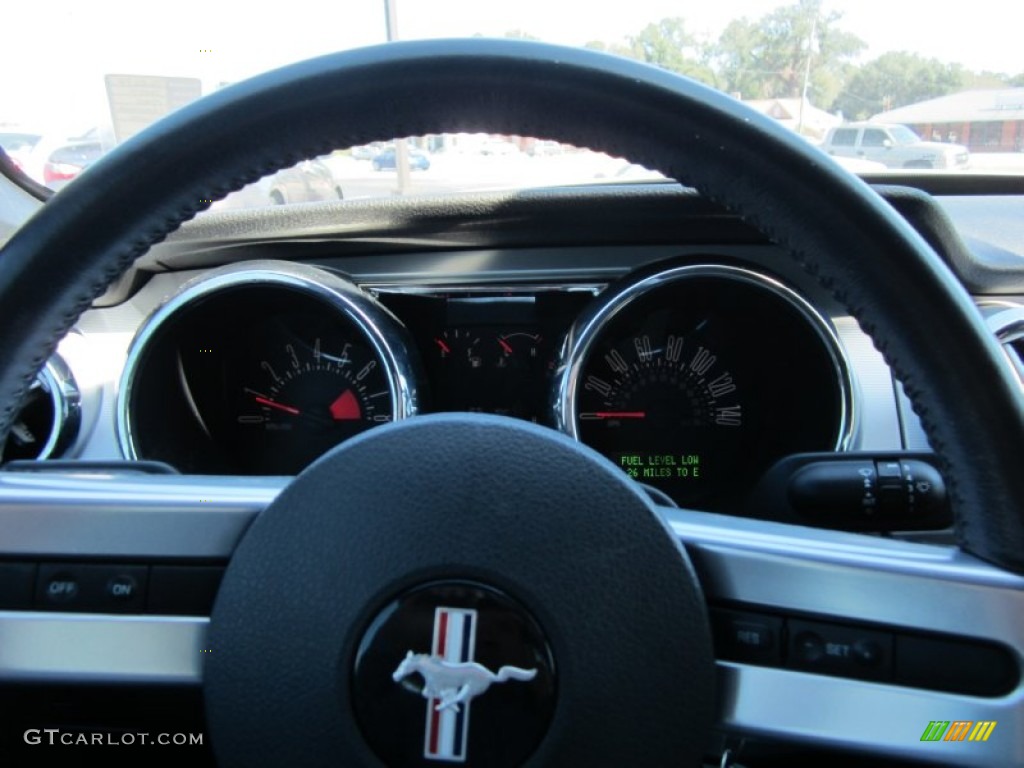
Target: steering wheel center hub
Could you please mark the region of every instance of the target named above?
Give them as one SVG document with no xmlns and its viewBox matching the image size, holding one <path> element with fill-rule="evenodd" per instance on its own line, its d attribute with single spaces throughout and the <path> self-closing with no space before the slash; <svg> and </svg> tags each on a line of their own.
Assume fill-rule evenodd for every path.
<svg viewBox="0 0 1024 768">
<path fill-rule="evenodd" d="M 704 600 L 686 555 L 638 488 L 604 457 L 556 432 L 512 419 L 472 414 L 444 414 L 422 417 L 372 430 L 332 450 L 301 474 L 250 527 L 228 567 L 213 613 L 205 680 L 209 723 L 218 757 L 224 764 L 418 763 L 461 751 L 465 764 L 693 764 L 699 760 L 713 717 L 713 660 Z M 470 718 L 467 734 L 455 734 L 463 713 Z"/>
</svg>

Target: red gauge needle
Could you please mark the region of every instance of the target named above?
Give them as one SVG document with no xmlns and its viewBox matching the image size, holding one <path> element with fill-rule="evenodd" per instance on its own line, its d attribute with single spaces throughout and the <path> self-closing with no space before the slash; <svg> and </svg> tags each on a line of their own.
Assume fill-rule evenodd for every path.
<svg viewBox="0 0 1024 768">
<path fill-rule="evenodd" d="M 513 350 L 512 346 L 502 339 L 498 339 L 498 342 L 506 353 L 510 355 L 513 354 Z"/>
<path fill-rule="evenodd" d="M 603 412 L 581 413 L 579 418 L 584 419 L 646 419 L 646 412 L 640 411 L 631 412 L 625 411 L 617 412 Z"/>
<path fill-rule="evenodd" d="M 444 354 L 450 354 L 451 351 L 448 345 L 442 340 L 438 338 L 435 338 L 435 342 L 439 347 Z"/>
<path fill-rule="evenodd" d="M 257 403 L 283 411 L 292 415 L 300 415 L 300 410 L 294 407 L 282 404 L 260 396 L 255 396 L 254 399 Z"/>
</svg>

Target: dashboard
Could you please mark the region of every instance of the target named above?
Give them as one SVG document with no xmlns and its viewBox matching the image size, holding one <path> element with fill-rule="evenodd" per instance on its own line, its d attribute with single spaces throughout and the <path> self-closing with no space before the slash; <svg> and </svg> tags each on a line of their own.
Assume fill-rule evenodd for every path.
<svg viewBox="0 0 1024 768">
<path fill-rule="evenodd" d="M 105 462 L 142 459 L 183 474 L 218 476 L 290 476 L 300 473 L 331 448 L 381 424 L 431 413 L 463 410 L 514 417 L 557 430 L 599 452 L 662 504 L 764 518 L 772 485 L 771 471 L 792 456 L 881 461 L 904 450 L 927 456 L 931 449 L 901 387 L 866 334 L 817 282 L 760 233 L 686 189 L 670 183 L 483 194 L 442 200 L 353 201 L 201 217 L 161 244 L 83 317 L 45 370 L 19 425 L 37 439 L 21 445 L 17 425 L 8 458 L 43 456 Z M 931 239 L 952 266 L 978 281 L 979 304 L 1007 344 L 1019 344 L 1019 308 L 1012 295 L 990 295 L 983 262 L 965 263 L 968 258 L 1006 259 L 1007 231 L 992 246 L 964 194 L 933 198 L 888 185 L 879 189 Z M 799 523 L 871 531 L 873 523 L 838 515 Z M 972 249 L 936 227 L 953 216 Z M 948 515 L 932 525 L 912 520 L 889 529 L 947 529 Z M 872 502 L 873 486 L 849 501 L 860 515 Z"/>
<path fill-rule="evenodd" d="M 904 397 L 871 342 L 828 294 L 773 245 L 686 191 L 672 185 L 639 185 L 606 193 L 637 217 L 628 223 L 632 243 L 621 243 L 614 219 L 571 243 L 557 244 L 573 226 L 539 235 L 556 244 L 523 242 L 513 216 L 469 237 L 459 228 L 424 239 L 408 215 L 432 215 L 422 200 L 393 204 L 387 209 L 409 244 L 396 245 L 393 233 L 376 234 L 354 254 L 352 238 L 270 238 L 254 230 L 227 244 L 214 230 L 239 219 L 226 214 L 199 220 L 148 256 L 129 296 L 111 296 L 87 314 L 60 349 L 81 392 L 81 428 L 67 455 L 96 461 L 148 460 L 187 474 L 279 476 L 299 473 L 332 447 L 378 425 L 427 413 L 466 411 L 512 416 L 558 430 L 595 449 L 665 504 L 753 516 L 751 494 L 770 467 L 792 454 L 927 450 Z M 541 229 L 570 209 L 578 216 L 577 191 L 565 191 L 563 199 L 518 199 Z M 301 217 L 349 214 L 375 204 L 349 202 L 309 207 Z M 659 228 L 643 230 L 644 218 Z"/>
<path fill-rule="evenodd" d="M 617 186 L 476 195 L 468 205 L 491 214 L 468 219 L 455 200 L 350 201 L 263 212 L 260 217 L 223 213 L 194 221 L 153 252 L 80 320 L 40 379 L 38 405 L 19 424 L 41 439 L 20 447 L 16 428 L 9 458 L 31 458 L 28 448 L 47 443 L 43 455 L 97 461 L 148 460 L 189 475 L 295 476 L 331 448 L 381 424 L 429 413 L 464 410 L 515 417 L 555 429 L 595 449 L 664 504 L 757 517 L 764 475 L 789 455 L 929 452 L 929 446 L 901 388 L 868 338 L 826 290 L 763 236 L 684 188 L 665 183 Z M 1013 297 L 981 300 L 983 311 L 1017 326 Z M 969 198 L 960 197 L 949 208 L 972 238 Z M 957 267 L 955 239 L 944 254 Z M 918 216 L 915 221 L 928 234 L 930 218 Z"/>
</svg>

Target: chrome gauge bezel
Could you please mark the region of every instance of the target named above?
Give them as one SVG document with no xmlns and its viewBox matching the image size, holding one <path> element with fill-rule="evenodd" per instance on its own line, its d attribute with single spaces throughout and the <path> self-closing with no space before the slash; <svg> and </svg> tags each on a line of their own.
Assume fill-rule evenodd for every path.
<svg viewBox="0 0 1024 768">
<path fill-rule="evenodd" d="M 1011 301 L 983 301 L 978 305 L 988 327 L 1002 346 L 1005 354 L 1013 367 L 1020 381 L 1024 386 L 1024 362 L 1014 345 L 1024 339 L 1024 305 Z"/>
<path fill-rule="evenodd" d="M 48 390 L 54 410 L 53 422 L 49 438 L 36 459 L 41 460 L 60 456 L 71 446 L 77 437 L 81 423 L 81 393 L 68 365 L 59 354 L 54 354 L 46 363 L 37 378 Z"/>
<path fill-rule="evenodd" d="M 721 263 L 706 262 L 669 267 L 637 276 L 624 283 L 610 286 L 570 327 L 562 347 L 556 371 L 553 416 L 557 429 L 580 442 L 577 400 L 581 372 L 595 343 L 613 320 L 639 299 L 680 282 L 696 278 L 713 277 L 745 283 L 769 292 L 785 301 L 802 315 L 823 343 L 831 361 L 840 390 L 839 421 L 833 451 L 847 451 L 854 445 L 857 428 L 857 411 L 854 395 L 855 387 L 850 364 L 833 325 L 799 293 L 774 277 L 752 269 Z"/>
<path fill-rule="evenodd" d="M 31 387 L 43 389 L 49 402 L 52 413 L 46 440 L 40 447 L 36 455 L 26 460 L 41 461 L 62 456 L 74 442 L 78 436 L 81 424 L 81 393 L 68 365 L 59 354 L 53 354 L 36 376 Z"/>
<path fill-rule="evenodd" d="M 265 260 L 230 265 L 215 270 L 187 283 L 158 307 L 144 322 L 129 347 L 126 364 L 119 383 L 116 407 L 116 429 L 118 443 L 123 456 L 131 460 L 142 458 L 138 454 L 131 406 L 134 387 L 150 344 L 165 325 L 197 302 L 242 286 L 276 286 L 282 289 L 303 293 L 337 311 L 340 317 L 357 329 L 383 364 L 383 372 L 390 391 L 393 420 L 408 418 L 418 412 L 418 392 L 419 366 L 400 320 L 371 296 L 344 277 L 317 267 L 294 263 Z"/>
</svg>

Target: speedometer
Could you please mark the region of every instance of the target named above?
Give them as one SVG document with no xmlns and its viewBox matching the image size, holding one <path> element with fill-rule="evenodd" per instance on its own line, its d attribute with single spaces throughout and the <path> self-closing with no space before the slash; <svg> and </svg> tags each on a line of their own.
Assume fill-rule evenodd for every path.
<svg viewBox="0 0 1024 768">
<path fill-rule="evenodd" d="M 780 458 L 790 453 L 841 448 L 850 437 L 849 377 L 838 343 L 825 319 L 794 292 L 773 279 L 749 270 L 724 265 L 682 266 L 637 277 L 607 291 L 570 332 L 563 362 L 557 415 L 565 431 L 604 454 L 632 478 L 662 490 L 680 504 L 733 512 L 760 474 Z"/>
</svg>

